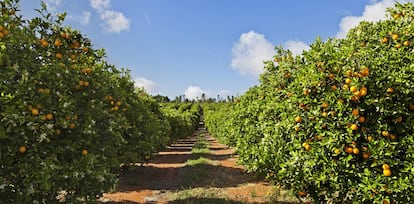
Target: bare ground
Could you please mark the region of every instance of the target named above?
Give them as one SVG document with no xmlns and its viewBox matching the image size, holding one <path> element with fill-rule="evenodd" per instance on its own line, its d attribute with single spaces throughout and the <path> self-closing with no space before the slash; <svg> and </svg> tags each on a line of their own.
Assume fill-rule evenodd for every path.
<svg viewBox="0 0 414 204">
<path fill-rule="evenodd" d="M 113 192 L 104 195 L 100 202 L 113 204 L 130 203 L 294 203 L 294 199 L 286 195 L 284 191 L 271 185 L 263 179 L 258 178 L 252 174 L 246 173 L 243 167 L 236 164 L 237 158 L 233 149 L 219 143 L 203 129 L 201 129 L 188 138 L 180 140 L 176 143 L 170 146 L 164 151 L 160 152 L 146 164 L 142 166 L 137 166 L 130 169 L 121 175 L 118 188 Z M 200 139 L 199 134 L 204 135 L 204 141 L 207 142 L 208 153 L 192 153 L 193 146 Z M 189 160 L 199 158 L 204 157 L 213 163 L 190 166 L 185 163 Z"/>
</svg>

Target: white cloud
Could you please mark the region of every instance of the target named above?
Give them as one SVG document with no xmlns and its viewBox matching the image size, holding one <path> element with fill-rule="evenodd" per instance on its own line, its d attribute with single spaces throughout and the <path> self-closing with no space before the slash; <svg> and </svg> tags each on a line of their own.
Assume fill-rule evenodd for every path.
<svg viewBox="0 0 414 204">
<path fill-rule="evenodd" d="M 101 20 L 103 21 L 102 26 L 107 32 L 114 33 L 119 33 L 125 30 L 129 30 L 130 26 L 130 19 L 126 18 L 124 14 L 122 12 L 116 11 L 111 9 L 111 4 L 110 0 L 90 0 L 90 4 L 92 8 L 96 10 L 96 11 L 99 15 Z"/>
<path fill-rule="evenodd" d="M 206 91 L 202 90 L 200 87 L 196 86 L 194 86 L 190 85 L 184 92 L 185 97 L 190 100 L 202 99 L 201 98 L 201 97 L 203 93 L 206 94 Z"/>
<path fill-rule="evenodd" d="M 50 4 L 59 5 L 61 4 L 62 0 L 47 0 L 46 2 Z"/>
<path fill-rule="evenodd" d="M 90 12 L 86 11 L 84 11 L 82 15 L 81 17 L 80 15 L 80 23 L 85 26 L 85 25 L 89 25 L 91 14 Z"/>
<path fill-rule="evenodd" d="M 104 29 L 108 31 L 109 32 L 119 33 L 123 31 L 124 30 L 128 30 L 129 28 L 129 19 L 128 19 L 120 12 L 109 10 L 105 10 L 100 16 L 101 18 L 104 22 Z"/>
<path fill-rule="evenodd" d="M 304 50 L 308 50 L 310 48 L 309 45 L 308 45 L 301 41 L 294 40 L 290 40 L 286 42 L 285 41 L 284 46 L 285 48 L 290 50 L 293 54 L 294 55 L 301 55 Z"/>
<path fill-rule="evenodd" d="M 257 76 L 263 72 L 263 61 L 271 60 L 275 53 L 273 44 L 266 39 L 264 35 L 257 33 L 254 31 L 250 31 L 241 35 L 238 42 L 233 45 L 232 52 L 233 57 L 232 59 L 231 66 L 235 69 L 241 72 L 242 75 L 247 74 Z"/>
<path fill-rule="evenodd" d="M 90 0 L 90 4 L 92 8 L 93 8 L 99 12 L 101 12 L 105 10 L 105 9 L 109 9 L 111 7 L 110 0 Z"/>
<path fill-rule="evenodd" d="M 383 0 L 378 2 L 374 1 L 373 1 L 371 5 L 369 5 L 365 6 L 362 16 L 347 16 L 343 18 L 342 19 L 340 23 L 340 29 L 336 36 L 338 38 L 345 38 L 348 31 L 352 28 L 356 26 L 362 21 L 369 21 L 376 22 L 380 20 L 385 18 L 386 10 L 386 8 L 391 7 L 394 5 L 395 1 L 393 0 Z"/>
<path fill-rule="evenodd" d="M 143 88 L 149 93 L 151 94 L 155 94 L 155 93 L 158 89 L 158 87 L 155 82 L 154 82 L 143 77 L 138 77 L 134 79 L 135 85 L 136 87 Z"/>
</svg>

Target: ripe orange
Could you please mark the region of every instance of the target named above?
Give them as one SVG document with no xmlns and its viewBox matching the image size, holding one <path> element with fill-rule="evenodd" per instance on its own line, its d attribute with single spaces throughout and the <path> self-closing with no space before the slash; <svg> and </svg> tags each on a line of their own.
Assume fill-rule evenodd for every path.
<svg viewBox="0 0 414 204">
<path fill-rule="evenodd" d="M 346 146 L 344 151 L 349 154 L 352 154 L 353 152 L 353 147 L 349 146 Z"/>
<path fill-rule="evenodd" d="M 361 72 L 362 76 L 366 76 L 365 77 L 369 76 L 369 68 L 365 67 L 361 70 Z"/>
<path fill-rule="evenodd" d="M 358 126 L 356 124 L 352 124 L 350 127 L 350 129 L 354 131 L 357 130 L 358 130 Z"/>
<path fill-rule="evenodd" d="M 395 90 L 391 87 L 387 89 L 386 92 L 389 93 L 393 93 L 394 91 Z"/>
<path fill-rule="evenodd" d="M 89 48 L 88 47 L 84 47 L 81 49 L 85 52 L 88 52 L 89 50 Z"/>
<path fill-rule="evenodd" d="M 400 18 L 402 16 L 398 13 L 397 13 L 393 15 L 393 18 L 396 19 Z"/>
<path fill-rule="evenodd" d="M 332 85 L 331 88 L 331 90 L 335 91 L 336 89 L 337 91 L 337 86 L 336 85 Z"/>
<path fill-rule="evenodd" d="M 387 137 L 389 137 L 389 132 L 385 130 L 381 132 L 382 136 Z"/>
<path fill-rule="evenodd" d="M 408 108 L 410 111 L 414 111 L 414 104 L 409 104 Z"/>
<path fill-rule="evenodd" d="M 53 114 L 52 113 L 48 113 L 47 115 L 46 113 L 46 119 L 48 120 L 52 120 L 53 118 Z"/>
<path fill-rule="evenodd" d="M 62 44 L 61 40 L 60 39 L 56 39 L 54 43 L 55 48 L 56 47 L 60 47 Z"/>
<path fill-rule="evenodd" d="M 364 123 L 366 119 L 365 118 L 364 116 L 360 116 L 358 119 L 358 120 L 360 123 Z"/>
<path fill-rule="evenodd" d="M 364 159 L 368 159 L 370 157 L 370 153 L 368 152 L 363 152 L 362 156 Z"/>
<path fill-rule="evenodd" d="M 353 81 L 349 78 L 346 78 L 345 81 L 346 84 L 349 84 Z"/>
<path fill-rule="evenodd" d="M 22 154 L 26 152 L 27 150 L 28 149 L 24 146 L 20 146 L 18 151 Z"/>
<path fill-rule="evenodd" d="M 352 112 L 353 117 L 354 116 L 358 116 L 359 114 L 359 110 L 357 109 L 353 109 Z"/>
<path fill-rule="evenodd" d="M 310 151 L 311 147 L 310 145 L 305 142 L 305 143 L 302 144 L 302 145 L 306 151 Z"/>
<path fill-rule="evenodd" d="M 402 45 L 401 44 L 401 43 L 397 43 L 395 46 L 395 48 L 399 49 L 399 47 L 400 49 Z"/>
<path fill-rule="evenodd" d="M 320 68 L 322 67 L 324 63 L 320 61 L 317 63 L 317 67 Z"/>
<path fill-rule="evenodd" d="M 386 43 L 388 43 L 388 38 L 385 37 L 380 41 L 385 44 Z"/>
<path fill-rule="evenodd" d="M 62 59 L 63 55 L 60 53 L 56 53 L 55 57 L 58 59 Z"/>
<path fill-rule="evenodd" d="M 354 92 L 358 91 L 358 88 L 355 86 L 351 86 L 350 89 L 350 91 L 354 93 Z"/>
<path fill-rule="evenodd" d="M 361 96 L 366 96 L 367 94 L 367 89 L 365 89 L 367 88 L 363 89 L 364 87 L 359 90 L 361 91 L 359 91 Z"/>
<path fill-rule="evenodd" d="M 387 164 L 383 164 L 382 166 L 383 170 L 390 169 L 390 166 Z"/>
<path fill-rule="evenodd" d="M 321 106 L 324 108 L 328 108 L 329 107 L 329 103 L 327 102 L 323 102 Z"/>
<path fill-rule="evenodd" d="M 404 41 L 403 44 L 405 46 L 409 46 L 410 45 L 410 41 Z"/>
<path fill-rule="evenodd" d="M 334 150 L 335 155 L 336 154 L 340 154 L 341 152 L 341 150 L 337 148 Z"/>
<path fill-rule="evenodd" d="M 113 96 L 109 95 L 108 94 L 107 99 L 108 101 L 112 101 L 113 100 Z"/>
<path fill-rule="evenodd" d="M 298 117 L 294 117 L 296 118 L 294 119 L 296 123 L 301 123 L 302 122 L 302 118 L 300 116 L 296 116 Z"/>
<path fill-rule="evenodd" d="M 396 140 L 396 138 L 397 138 L 395 134 L 390 134 L 389 136 L 390 140 Z"/>
<path fill-rule="evenodd" d="M 299 193 L 298 191 L 298 196 L 301 197 L 306 197 L 307 196 L 307 192 L 301 191 Z"/>
<path fill-rule="evenodd" d="M 392 37 L 393 40 L 397 40 L 399 38 L 398 34 L 393 34 Z"/>
<path fill-rule="evenodd" d="M 367 136 L 367 141 L 369 142 L 373 140 L 373 137 L 370 135 Z"/>
<path fill-rule="evenodd" d="M 71 129 L 74 129 L 76 127 L 75 123 L 69 123 L 68 127 Z"/>
<path fill-rule="evenodd" d="M 353 147 L 353 154 L 357 154 L 356 155 L 360 153 L 360 150 L 359 149 L 355 147 L 354 149 Z"/>
<path fill-rule="evenodd" d="M 384 169 L 383 172 L 384 176 L 389 177 L 393 174 L 392 173 L 390 169 Z"/>
<path fill-rule="evenodd" d="M 71 38 L 70 37 L 70 34 L 66 32 L 62 32 L 60 33 L 62 38 L 67 39 Z"/>
<path fill-rule="evenodd" d="M 347 70 L 346 72 L 346 76 L 351 77 L 353 73 L 351 70 Z"/>
<path fill-rule="evenodd" d="M 54 132 L 56 135 L 61 135 L 61 130 L 59 129 L 55 129 Z"/>
<path fill-rule="evenodd" d="M 88 85 L 89 87 L 89 82 L 88 81 L 84 81 L 83 84 L 83 86 L 87 87 Z"/>
<path fill-rule="evenodd" d="M 343 90 L 349 90 L 349 85 L 348 84 L 344 84 L 343 86 Z"/>
<path fill-rule="evenodd" d="M 4 36 L 4 37 L 9 35 L 9 30 L 5 29 L 2 31 L 2 32 Z"/>
<path fill-rule="evenodd" d="M 40 40 L 40 43 L 43 48 L 44 47 L 48 47 L 49 44 L 47 40 L 43 38 Z"/>
<path fill-rule="evenodd" d="M 89 153 L 88 152 L 86 149 L 83 149 L 81 152 L 82 155 L 85 156 Z"/>
<path fill-rule="evenodd" d="M 32 108 L 31 110 L 31 114 L 35 116 L 39 115 L 39 110 L 35 108 Z"/>
<path fill-rule="evenodd" d="M 328 113 L 327 112 L 323 112 L 322 115 L 323 117 L 327 117 Z"/>
<path fill-rule="evenodd" d="M 291 73 L 289 72 L 288 71 L 285 75 L 285 79 L 286 77 L 287 79 L 291 77 Z"/>
<path fill-rule="evenodd" d="M 79 48 L 80 47 L 80 43 L 77 41 L 75 41 L 75 43 L 74 41 L 70 47 L 73 49 Z"/>
<path fill-rule="evenodd" d="M 84 81 L 83 80 L 79 80 L 78 83 L 79 86 L 84 86 Z"/>
<path fill-rule="evenodd" d="M 91 74 L 92 73 L 92 69 L 91 68 L 87 68 L 86 71 L 87 74 Z"/>
<path fill-rule="evenodd" d="M 294 128 L 296 132 L 299 132 L 300 131 L 300 127 L 299 126 L 295 126 L 295 128 Z"/>
</svg>

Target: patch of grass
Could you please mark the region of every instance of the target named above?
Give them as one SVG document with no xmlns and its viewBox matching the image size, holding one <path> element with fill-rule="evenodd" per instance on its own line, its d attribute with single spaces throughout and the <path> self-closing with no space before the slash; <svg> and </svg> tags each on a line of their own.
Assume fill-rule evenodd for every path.
<svg viewBox="0 0 414 204">
<path fill-rule="evenodd" d="M 193 154 L 207 154 L 211 151 L 207 148 L 193 148 L 192 151 Z"/>
<path fill-rule="evenodd" d="M 206 141 L 204 136 L 198 136 L 198 141 L 194 144 L 193 148 L 200 149 L 202 149 L 207 148 L 208 144 L 208 142 Z"/>
<path fill-rule="evenodd" d="M 191 159 L 187 160 L 185 170 L 187 175 L 183 178 L 183 182 L 184 186 L 189 187 L 193 187 L 202 185 L 206 185 L 212 182 L 211 175 L 213 172 L 214 166 L 220 165 L 218 161 L 214 161 L 203 157 L 201 157 L 197 159 Z"/>
<path fill-rule="evenodd" d="M 218 162 L 216 161 L 211 160 L 204 157 L 200 157 L 197 159 L 191 159 L 187 160 L 186 165 L 188 166 L 205 165 L 218 165 Z"/>
<path fill-rule="evenodd" d="M 191 189 L 187 189 L 176 192 L 170 196 L 170 202 L 168 203 L 230 203 L 232 202 L 228 200 L 228 197 L 221 188 L 193 188 Z"/>
</svg>

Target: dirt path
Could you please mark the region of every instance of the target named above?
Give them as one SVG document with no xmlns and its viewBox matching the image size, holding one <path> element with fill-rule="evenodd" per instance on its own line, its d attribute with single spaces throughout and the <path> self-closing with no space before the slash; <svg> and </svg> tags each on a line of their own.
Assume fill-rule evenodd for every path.
<svg viewBox="0 0 414 204">
<path fill-rule="evenodd" d="M 167 203 L 287 203 L 274 198 L 277 193 L 279 198 L 282 194 L 276 189 L 261 179 L 256 178 L 252 175 L 245 172 L 242 166 L 236 164 L 237 157 L 234 153 L 234 149 L 228 148 L 227 146 L 220 144 L 203 129 L 201 129 L 192 136 L 186 139 L 180 140 L 155 156 L 148 164 L 132 168 L 121 176 L 119 185 L 115 192 L 103 195 L 102 203 Z M 200 152 L 195 151 L 201 143 L 206 145 Z M 190 165 L 190 161 L 196 163 Z"/>
</svg>

